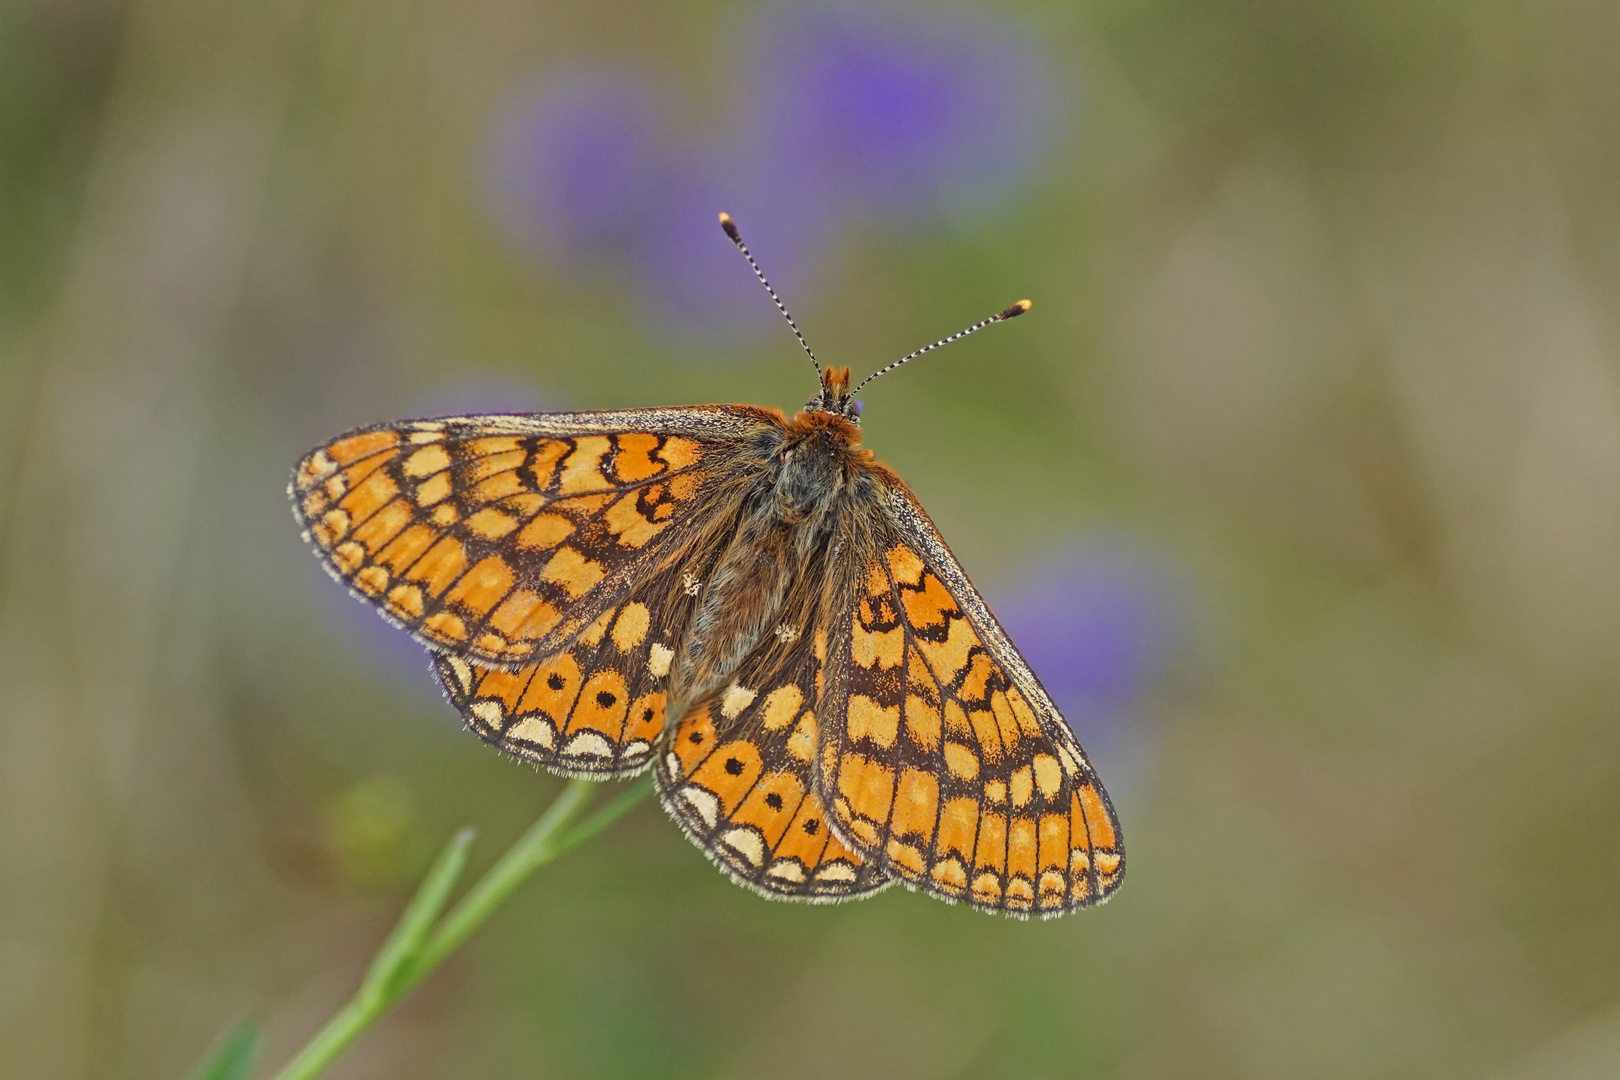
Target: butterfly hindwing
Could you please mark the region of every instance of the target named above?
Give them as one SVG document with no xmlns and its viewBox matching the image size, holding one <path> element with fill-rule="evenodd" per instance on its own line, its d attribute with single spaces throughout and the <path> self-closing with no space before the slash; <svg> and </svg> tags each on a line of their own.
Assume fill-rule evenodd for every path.
<svg viewBox="0 0 1620 1080">
<path fill-rule="evenodd" d="M 514 671 L 481 665 L 448 653 L 435 653 L 435 669 L 450 699 L 475 734 L 502 749 L 562 773 L 603 779 L 636 775 L 649 765 L 664 730 L 670 665 L 692 607 L 692 597 L 679 586 L 679 568 L 671 564 L 604 612 L 560 652 Z"/>
<path fill-rule="evenodd" d="M 842 724 L 824 724 L 817 777 L 840 834 L 889 874 L 940 897 L 1004 913 L 1052 915 L 1104 900 L 1123 876 L 1123 849 L 1112 805 L 1077 740 L 992 616 L 913 497 L 893 478 L 885 517 L 853 572 L 852 597 L 832 648 L 837 677 L 829 676 L 829 713 L 841 707 Z"/>
<path fill-rule="evenodd" d="M 661 799 L 689 837 L 738 882 L 769 897 L 825 902 L 864 897 L 892 882 L 843 842 L 828 826 L 824 806 L 814 790 L 813 757 L 818 738 L 815 703 L 825 646 L 824 632 L 798 637 L 788 649 L 766 647 L 745 663 L 728 689 L 689 710 L 676 724 L 656 769 Z"/>
<path fill-rule="evenodd" d="M 713 481 L 757 428 L 765 411 L 735 405 L 616 412 L 469 417 L 397 423 L 363 430 L 335 439 L 302 459 L 290 487 L 297 515 L 329 571 L 427 644 L 487 664 L 518 668 L 557 650 L 643 575 L 656 553 L 704 513 Z"/>
</svg>

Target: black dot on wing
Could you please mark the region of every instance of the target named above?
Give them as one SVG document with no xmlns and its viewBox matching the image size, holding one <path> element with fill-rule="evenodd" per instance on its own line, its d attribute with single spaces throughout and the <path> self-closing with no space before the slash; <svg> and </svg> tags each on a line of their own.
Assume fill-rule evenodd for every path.
<svg viewBox="0 0 1620 1080">
<path fill-rule="evenodd" d="M 766 795 L 765 800 L 766 804 L 773 810 L 780 810 L 783 805 L 783 801 L 782 797 L 779 793 L 773 792 Z"/>
<path fill-rule="evenodd" d="M 654 715 L 654 710 L 650 707 L 645 709 L 642 715 L 643 721 L 649 721 L 653 719 Z"/>
<path fill-rule="evenodd" d="M 690 742 L 694 744 L 701 744 L 703 741 L 702 733 L 694 731 L 688 737 Z"/>
<path fill-rule="evenodd" d="M 566 684 L 564 679 L 558 673 L 552 673 L 547 680 L 547 686 L 554 691 L 559 691 L 563 689 Z"/>
<path fill-rule="evenodd" d="M 603 708 L 611 708 L 615 703 L 617 699 L 613 693 L 606 691 L 601 691 L 596 695 L 595 699 L 598 705 Z"/>
<path fill-rule="evenodd" d="M 742 761 L 736 757 L 732 757 L 727 759 L 724 765 L 725 771 L 730 775 L 735 776 L 739 775 L 743 772 L 744 766 Z"/>
<path fill-rule="evenodd" d="M 803 828 L 806 834 L 814 836 L 817 832 L 819 827 L 819 820 L 812 818 L 805 821 Z"/>
</svg>

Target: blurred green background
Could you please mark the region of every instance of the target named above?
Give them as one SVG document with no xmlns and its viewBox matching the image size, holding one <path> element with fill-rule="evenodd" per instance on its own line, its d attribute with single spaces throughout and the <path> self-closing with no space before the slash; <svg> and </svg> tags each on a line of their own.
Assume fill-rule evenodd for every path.
<svg viewBox="0 0 1620 1080">
<path fill-rule="evenodd" d="M 467 949 L 338 1064 L 333 1077 L 1592 1077 L 1620 1075 L 1620 325 L 1620 6 L 1595 0 L 1107 0 L 944 7 L 369 0 L 23 0 L 0 7 L 0 1075 L 177 1078 L 234 1018 L 262 1018 L 278 1065 L 345 999 L 433 851 L 459 825 L 478 826 L 477 871 L 525 827 L 561 786 L 461 732 L 415 649 L 325 578 L 300 544 L 283 493 L 291 462 L 315 443 L 357 424 L 427 412 L 746 401 L 795 408 L 814 388 L 809 368 L 713 219 L 731 210 L 823 359 L 867 370 L 1026 295 L 1033 315 L 919 362 L 865 390 L 867 442 L 908 479 L 1067 710 L 1117 798 L 1130 848 L 1129 880 L 1108 906 L 1044 924 L 994 920 L 899 890 L 836 909 L 767 903 L 725 881 L 652 802 L 530 883 Z"/>
</svg>

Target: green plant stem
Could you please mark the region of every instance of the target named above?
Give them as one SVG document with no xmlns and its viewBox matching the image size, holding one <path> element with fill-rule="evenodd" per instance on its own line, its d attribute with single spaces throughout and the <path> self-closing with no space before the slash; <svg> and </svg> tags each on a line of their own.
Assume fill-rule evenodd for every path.
<svg viewBox="0 0 1620 1080">
<path fill-rule="evenodd" d="M 643 777 L 579 825 L 569 828 L 588 803 L 599 785 L 587 780 L 573 779 L 534 824 L 459 901 L 442 919 L 438 917 L 465 863 L 472 832 L 462 829 L 439 857 L 374 960 L 358 992 L 276 1076 L 274 1080 L 309 1080 L 324 1071 L 352 1042 L 468 939 L 530 873 L 601 831 L 641 800 L 651 789 L 651 782 Z"/>
</svg>

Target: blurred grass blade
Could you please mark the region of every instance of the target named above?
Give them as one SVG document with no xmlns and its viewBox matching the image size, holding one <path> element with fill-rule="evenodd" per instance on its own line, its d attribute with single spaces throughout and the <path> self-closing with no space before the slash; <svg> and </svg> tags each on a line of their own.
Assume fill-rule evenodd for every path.
<svg viewBox="0 0 1620 1080">
<path fill-rule="evenodd" d="M 560 855 L 597 834 L 635 806 L 653 790 L 653 778 L 650 772 L 627 785 L 625 790 L 607 804 L 564 835 L 555 845 L 555 853 Z"/>
<path fill-rule="evenodd" d="M 472 828 L 464 828 L 455 835 L 440 854 L 394 928 L 374 959 L 362 983 L 360 996 L 387 994 L 398 975 L 416 957 L 443 909 L 466 864 L 469 848 L 477 833 Z"/>
<path fill-rule="evenodd" d="M 560 855 L 559 841 L 599 788 L 599 782 L 576 778 L 568 783 L 552 804 L 519 840 L 514 843 L 441 920 L 401 976 L 404 985 L 411 985 L 435 967 L 482 923 L 528 875 Z"/>
<path fill-rule="evenodd" d="M 210 1056 L 189 1075 L 188 1080 L 247 1080 L 262 1046 L 262 1037 L 256 1025 L 246 1020 L 239 1022 L 223 1036 Z"/>
</svg>

